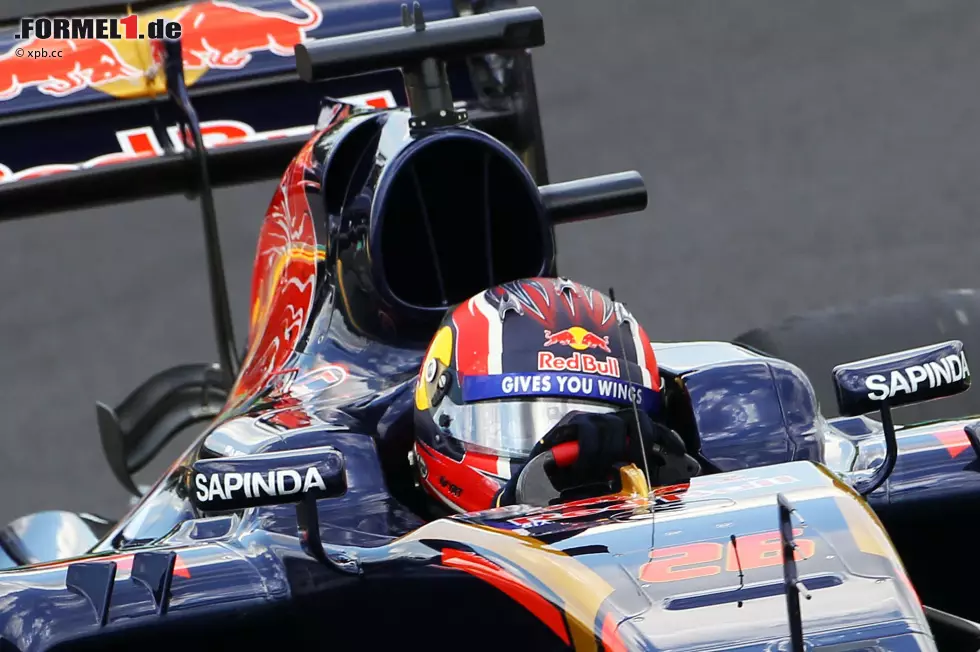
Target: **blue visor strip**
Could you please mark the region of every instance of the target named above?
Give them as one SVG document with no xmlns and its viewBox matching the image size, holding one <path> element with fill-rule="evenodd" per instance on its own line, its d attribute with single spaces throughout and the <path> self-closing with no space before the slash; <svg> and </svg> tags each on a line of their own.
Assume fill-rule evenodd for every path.
<svg viewBox="0 0 980 652">
<path fill-rule="evenodd" d="M 626 381 L 587 374 L 530 372 L 480 376 L 466 376 L 461 383 L 464 402 L 472 402 L 496 399 L 541 396 L 549 396 L 588 399 L 628 406 L 632 404 L 631 397 L 635 397 L 638 408 L 647 412 L 659 411 L 660 397 L 657 392 L 636 383 L 631 384 Z"/>
</svg>

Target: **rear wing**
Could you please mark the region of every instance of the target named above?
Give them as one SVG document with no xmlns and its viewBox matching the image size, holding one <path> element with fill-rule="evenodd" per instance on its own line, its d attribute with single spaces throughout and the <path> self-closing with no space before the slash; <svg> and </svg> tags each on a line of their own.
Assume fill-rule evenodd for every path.
<svg viewBox="0 0 980 652">
<path fill-rule="evenodd" d="M 541 13 L 533 7 L 478 13 L 429 22 L 419 0 L 410 7 L 383 0 L 365 6 L 389 5 L 396 26 L 296 44 L 293 76 L 308 89 L 326 82 L 368 78 L 379 70 L 405 78 L 405 93 L 416 120 L 464 119 L 508 142 L 508 136 L 527 141 L 526 155 L 536 164 L 542 201 L 554 224 L 644 209 L 648 197 L 641 177 L 635 172 L 547 185 L 529 49 L 545 44 Z M 259 95 L 251 84 L 201 86 L 197 103 L 187 81 L 187 51 L 180 40 L 159 41 L 154 61 L 167 96 L 141 100 L 145 115 L 153 118 L 150 126 L 126 133 L 138 137 L 122 152 L 101 156 L 78 169 L 49 169 L 30 178 L 0 180 L 0 222 L 59 211 L 184 192 L 200 198 L 204 226 L 211 296 L 222 379 L 230 389 L 239 367 L 220 249 L 212 188 L 278 177 L 308 138 L 314 125 L 280 129 L 258 139 L 255 134 L 208 143 L 208 126 L 195 104 L 207 105 L 212 98 L 236 98 L 243 108 L 273 115 L 290 115 L 296 108 L 267 85 Z M 502 52 L 516 76 L 502 75 L 512 106 L 490 103 L 482 91 L 473 102 L 456 101 L 452 85 L 459 82 L 450 61 L 501 63 L 493 54 Z M 121 108 L 104 102 L 56 110 L 38 119 L 58 122 L 63 134 L 83 120 L 94 129 Z M 14 113 L 0 122 L 10 135 L 19 123 L 24 132 L 38 124 Z M 447 0 L 425 0 L 445 12 Z M 153 146 L 140 150 L 133 143 L 152 140 Z M 308 8 L 314 0 L 290 0 Z M 456 0 L 450 7 L 466 4 Z M 480 6 L 498 4 L 488 0 Z M 339 6 L 362 6 L 346 2 Z M 139 108 L 132 102 L 125 109 Z"/>
<path fill-rule="evenodd" d="M 200 121 L 205 145 L 215 151 L 211 165 L 214 184 L 220 186 L 277 177 L 311 132 L 324 97 L 383 108 L 407 104 L 403 81 L 397 70 L 382 70 L 351 78 L 303 84 L 295 70 L 294 47 L 301 43 L 398 25 L 401 0 L 373 0 L 369 4 L 329 0 L 242 0 L 177 4 L 146 0 L 133 4 L 142 34 L 149 22 L 161 18 L 181 22 L 183 79 Z M 115 193 L 103 187 L 84 191 L 107 177 L 78 175 L 75 189 L 82 193 L 57 204 L 39 203 L 32 206 L 0 206 L 0 219 L 79 207 L 97 199 L 110 203 L 183 191 L 186 179 L 173 176 L 174 161 L 153 160 L 180 146 L 166 83 L 150 41 L 137 39 L 28 41 L 15 39 L 21 24 L 8 16 L 0 27 L 0 185 L 55 174 L 93 170 L 112 164 L 117 179 L 141 179 L 141 184 Z M 458 58 L 449 64 L 454 97 L 467 108 L 474 124 L 508 144 L 523 157 L 539 183 L 548 181 L 531 59 L 525 50 Z M 428 19 L 438 20 L 507 7 L 517 0 L 421 0 Z M 122 15 L 127 7 L 117 4 L 59 14 Z M 29 59 L 31 51 L 61 51 L 61 59 Z"/>
<path fill-rule="evenodd" d="M 152 118 L 150 126 L 128 133 L 153 144 L 141 151 L 134 147 L 95 159 L 79 169 L 49 168 L 31 178 L 8 179 L 0 183 L 0 222 L 47 213 L 183 192 L 200 198 L 204 229 L 212 308 L 222 384 L 230 389 L 241 365 L 236 348 L 212 191 L 216 187 L 278 177 L 308 138 L 314 125 L 281 129 L 264 138 L 226 138 L 219 146 L 207 147 L 205 123 L 192 102 L 193 94 L 187 84 L 187 55 L 181 40 L 161 41 L 155 59 L 167 96 L 141 101 L 144 119 Z M 529 7 L 435 22 L 431 33 L 447 35 L 454 48 L 439 54 L 472 60 L 500 50 L 525 63 L 527 78 L 518 86 L 533 97 L 534 88 L 527 49 L 544 43 L 540 12 Z M 137 103 L 123 108 L 104 102 L 56 109 L 35 119 L 14 114 L 0 123 L 9 137 L 39 126 L 61 128 L 63 134 L 95 129 L 122 110 L 136 110 Z M 291 81 L 279 86 L 264 86 L 261 95 L 250 84 L 203 86 L 197 94 L 205 107 L 210 100 L 234 98 L 246 109 L 274 115 L 292 115 L 296 110 L 280 91 L 290 86 Z M 393 31 L 388 29 L 323 40 L 315 43 L 353 42 L 389 46 L 372 35 Z M 378 70 L 368 53 L 359 51 L 355 54 L 368 60 L 357 69 L 351 62 L 343 73 L 358 75 Z M 407 51 L 384 61 L 390 67 L 410 65 L 424 53 Z M 403 5 L 391 12 L 396 25 L 406 20 L 407 6 Z M 470 121 L 492 120 L 493 116 L 481 116 L 479 96 Z M 324 78 L 307 74 L 304 86 L 309 89 Z M 529 149 L 543 150 L 539 128 Z M 445 67 L 443 83 L 451 87 L 452 71 Z M 536 26 L 535 30 L 513 32 L 514 26 Z M 515 123 L 505 112 L 500 121 L 505 125 Z M 414 2 L 414 12 L 422 16 L 421 2 Z M 303 44 L 298 44 L 295 51 L 307 57 Z M 6 156 L 11 141 L 4 139 Z M 291 0 L 299 5 L 313 0 Z M 444 89 L 452 102 L 451 88 Z M 525 112 L 529 105 L 520 97 Z M 556 193 L 557 200 L 569 194 Z"/>
</svg>

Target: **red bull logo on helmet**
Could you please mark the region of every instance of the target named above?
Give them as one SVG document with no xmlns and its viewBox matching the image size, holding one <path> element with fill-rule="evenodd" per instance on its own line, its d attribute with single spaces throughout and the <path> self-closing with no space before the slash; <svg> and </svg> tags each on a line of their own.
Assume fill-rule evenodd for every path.
<svg viewBox="0 0 980 652">
<path fill-rule="evenodd" d="M 538 352 L 537 363 L 538 371 L 570 371 L 602 375 L 616 378 L 620 378 L 620 364 L 617 358 L 608 358 L 604 360 L 599 360 L 592 354 L 576 352 L 568 357 L 562 357 L 546 351 Z"/>
<path fill-rule="evenodd" d="M 584 328 L 577 326 L 555 332 L 548 330 L 544 330 L 545 340 L 543 346 L 564 345 L 576 350 L 581 351 L 594 348 L 598 348 L 608 353 L 610 352 L 608 336 L 600 337 Z"/>
</svg>

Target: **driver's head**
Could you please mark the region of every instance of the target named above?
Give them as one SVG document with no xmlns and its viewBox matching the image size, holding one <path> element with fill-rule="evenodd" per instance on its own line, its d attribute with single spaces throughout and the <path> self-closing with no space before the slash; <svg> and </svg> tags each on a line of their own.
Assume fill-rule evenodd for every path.
<svg viewBox="0 0 980 652">
<path fill-rule="evenodd" d="M 425 491 L 455 511 L 474 511 L 492 507 L 494 496 L 521 465 L 536 442 L 570 411 L 610 412 L 629 406 L 633 395 L 639 408 L 653 415 L 659 410 L 661 382 L 652 347 L 646 334 L 624 307 L 596 290 L 565 279 L 537 278 L 508 283 L 478 294 L 448 312 L 425 354 L 415 394 L 415 458 Z"/>
</svg>

